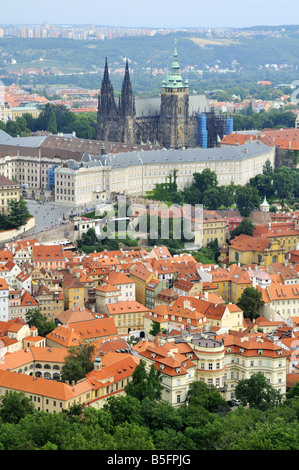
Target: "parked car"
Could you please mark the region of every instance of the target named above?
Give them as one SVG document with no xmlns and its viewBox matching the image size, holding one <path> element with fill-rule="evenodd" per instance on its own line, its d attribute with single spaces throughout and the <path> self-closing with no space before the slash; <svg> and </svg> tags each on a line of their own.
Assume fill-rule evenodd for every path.
<svg viewBox="0 0 299 470">
<path fill-rule="evenodd" d="M 231 402 L 232 406 L 237 406 L 241 405 L 241 401 L 237 399 L 232 399 Z"/>
</svg>

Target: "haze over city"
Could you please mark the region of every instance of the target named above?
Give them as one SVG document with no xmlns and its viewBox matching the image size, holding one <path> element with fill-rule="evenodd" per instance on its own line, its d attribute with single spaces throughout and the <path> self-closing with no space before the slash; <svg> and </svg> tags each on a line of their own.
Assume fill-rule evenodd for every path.
<svg viewBox="0 0 299 470">
<path fill-rule="evenodd" d="M 234 0 L 206 2 L 191 0 L 183 3 L 177 0 L 161 2 L 157 0 L 152 0 L 148 2 L 144 0 L 131 0 L 124 2 L 117 0 L 113 0 L 106 4 L 95 0 L 88 0 L 83 4 L 77 0 L 71 2 L 67 0 L 56 0 L 43 2 L 42 9 L 39 0 L 30 0 L 25 3 L 20 0 L 12 2 L 5 2 L 1 7 L 1 24 L 37 24 L 45 21 L 55 24 L 80 24 L 89 23 L 113 26 L 136 27 L 168 28 L 189 27 L 248 27 L 258 25 L 272 25 L 293 24 L 299 12 L 299 6 L 297 0 L 288 0 L 283 3 L 283 9 L 280 0 L 262 0 L 242 1 Z"/>
</svg>

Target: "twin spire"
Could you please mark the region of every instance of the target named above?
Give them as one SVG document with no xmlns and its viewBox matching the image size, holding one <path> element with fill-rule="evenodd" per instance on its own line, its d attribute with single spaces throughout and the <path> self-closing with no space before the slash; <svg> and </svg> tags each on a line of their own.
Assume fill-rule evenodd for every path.
<svg viewBox="0 0 299 470">
<path fill-rule="evenodd" d="M 129 71 L 128 59 L 126 59 L 125 73 L 121 93 L 119 99 L 118 110 L 115 101 L 113 87 L 109 77 L 108 62 L 106 56 L 105 63 L 104 74 L 101 89 L 101 93 L 99 99 L 99 111 L 105 116 L 118 114 L 122 116 L 131 116 L 135 115 L 135 101 L 133 95 Z"/>
</svg>

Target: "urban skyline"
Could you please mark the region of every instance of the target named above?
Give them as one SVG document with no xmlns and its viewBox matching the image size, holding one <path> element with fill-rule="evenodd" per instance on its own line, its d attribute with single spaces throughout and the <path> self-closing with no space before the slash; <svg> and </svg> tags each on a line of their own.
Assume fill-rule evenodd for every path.
<svg viewBox="0 0 299 470">
<path fill-rule="evenodd" d="M 84 8 L 76 1 L 72 2 L 55 0 L 51 2 L 45 2 L 41 10 L 38 0 L 31 0 L 25 5 L 20 0 L 16 0 L 13 4 L 6 3 L 2 8 L 1 14 L 2 24 L 37 24 L 47 21 L 54 24 L 87 24 L 91 23 L 119 27 L 183 28 L 198 27 L 246 27 L 262 25 L 279 25 L 294 24 L 294 19 L 299 11 L 299 7 L 294 0 L 287 0 L 281 9 L 281 3 L 276 0 L 272 1 L 266 0 L 261 1 L 254 0 L 250 2 L 239 2 L 235 0 L 228 0 L 224 2 L 216 0 L 207 4 L 190 0 L 182 6 L 178 1 L 166 1 L 162 3 L 156 0 L 152 0 L 150 6 L 143 0 L 139 1 L 133 0 L 123 3 L 118 0 L 112 0 L 107 8 L 94 0 L 89 0 L 84 3 Z"/>
</svg>

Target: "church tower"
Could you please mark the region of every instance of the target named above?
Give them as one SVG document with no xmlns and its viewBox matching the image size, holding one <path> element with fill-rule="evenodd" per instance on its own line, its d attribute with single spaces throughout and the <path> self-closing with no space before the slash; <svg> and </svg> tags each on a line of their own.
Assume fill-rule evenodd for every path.
<svg viewBox="0 0 299 470">
<path fill-rule="evenodd" d="M 98 126 L 97 133 L 97 140 L 112 141 L 116 142 L 120 140 L 119 117 L 118 110 L 115 101 L 113 87 L 110 80 L 109 75 L 107 59 L 106 57 L 105 66 L 103 80 L 102 82 L 100 95 L 98 101 L 98 105 L 97 122 Z"/>
<path fill-rule="evenodd" d="M 160 118 L 160 142 L 164 147 L 176 149 L 181 148 L 188 147 L 189 143 L 189 87 L 187 79 L 184 84 L 180 74 L 180 70 L 176 45 L 173 54 L 173 58 L 170 75 L 167 70 L 166 76 L 162 83 Z"/>
<path fill-rule="evenodd" d="M 125 76 L 124 77 L 119 103 L 119 115 L 121 119 L 123 132 L 122 138 L 122 142 L 127 143 L 135 143 L 136 137 L 136 121 L 135 100 L 133 96 L 132 88 L 129 71 L 128 60 L 126 60 Z"/>
</svg>

